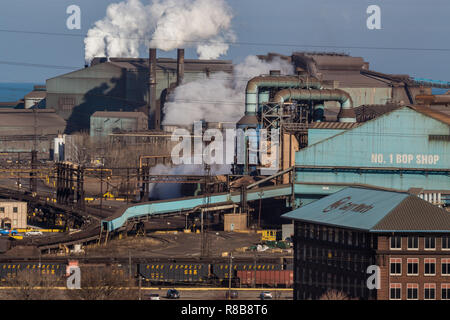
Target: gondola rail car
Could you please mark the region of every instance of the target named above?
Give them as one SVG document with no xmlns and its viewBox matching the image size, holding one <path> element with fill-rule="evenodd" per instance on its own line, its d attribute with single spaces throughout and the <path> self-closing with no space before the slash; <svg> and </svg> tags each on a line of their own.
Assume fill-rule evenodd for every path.
<svg viewBox="0 0 450 320">
<path fill-rule="evenodd" d="M 28 263 L 0 263 L 0 281 L 3 283 L 9 279 L 13 278 L 17 276 L 18 272 L 23 271 L 28 271 L 35 272 L 42 275 L 54 275 L 59 278 L 63 278 L 66 272 L 66 264 L 58 263 L 50 263 L 46 262 L 41 263 L 35 262 Z"/>
</svg>

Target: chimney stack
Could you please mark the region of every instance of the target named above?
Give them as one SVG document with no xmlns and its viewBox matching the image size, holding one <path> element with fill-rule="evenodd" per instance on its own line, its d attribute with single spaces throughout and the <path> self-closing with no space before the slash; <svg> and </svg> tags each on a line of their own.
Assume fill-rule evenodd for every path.
<svg viewBox="0 0 450 320">
<path fill-rule="evenodd" d="M 149 52 L 149 81 L 148 104 L 148 112 L 147 112 L 149 123 L 149 129 L 160 129 L 160 122 L 161 112 L 159 106 L 156 105 L 156 84 L 157 86 L 156 77 L 156 61 L 157 63 L 156 54 L 156 49 L 150 47 Z"/>
<path fill-rule="evenodd" d="M 181 85 L 182 82 L 184 77 L 184 49 L 178 49 L 177 52 L 177 86 Z"/>
</svg>

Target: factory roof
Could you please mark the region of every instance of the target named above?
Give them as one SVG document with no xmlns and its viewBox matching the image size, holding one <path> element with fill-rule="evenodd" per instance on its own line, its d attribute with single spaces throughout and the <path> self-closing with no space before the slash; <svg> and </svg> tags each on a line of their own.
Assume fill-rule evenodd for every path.
<svg viewBox="0 0 450 320">
<path fill-rule="evenodd" d="M 38 90 L 34 90 L 25 95 L 24 99 L 42 99 L 46 98 L 47 93 L 45 92 L 47 91 Z"/>
<path fill-rule="evenodd" d="M 339 83 L 339 87 L 353 87 L 357 88 L 372 87 L 390 87 L 390 84 L 385 81 L 380 80 L 367 76 L 363 74 L 358 70 L 318 70 L 318 77 L 323 81 L 336 81 Z"/>
<path fill-rule="evenodd" d="M 350 123 L 338 122 L 313 122 L 307 127 L 310 129 L 351 129 L 360 125 L 360 123 L 354 123 L 348 122 Z"/>
<path fill-rule="evenodd" d="M 408 193 L 366 188 L 348 187 L 328 196 L 306 205 L 283 215 L 283 218 L 324 225 L 375 232 L 450 232 L 450 213 L 445 210 L 415 196 Z"/>
<path fill-rule="evenodd" d="M 208 60 L 188 59 L 184 59 L 184 72 L 202 72 L 206 71 L 213 72 L 232 72 L 233 68 L 232 61 L 226 60 Z M 110 58 L 108 61 L 97 58 L 92 61 L 91 67 L 98 64 L 104 63 L 128 70 L 135 71 L 144 69 L 148 70 L 149 59 L 145 58 Z M 177 59 L 165 58 L 158 58 L 156 69 L 176 72 L 177 68 Z"/>
<path fill-rule="evenodd" d="M 0 128 L 0 136 L 30 135 L 34 135 L 36 125 L 36 133 L 39 135 L 54 135 L 64 131 L 66 123 L 64 119 L 57 115 L 55 111 L 51 109 L 36 109 L 35 113 L 30 109 L 0 109 L 0 117 L 2 121 Z"/>
<path fill-rule="evenodd" d="M 0 102 L 0 108 L 12 108 L 23 107 L 24 104 L 24 100 L 18 100 L 20 101 L 6 102 Z"/>
<path fill-rule="evenodd" d="M 393 104 L 387 104 L 383 105 L 362 105 L 355 108 L 354 109 L 356 117 L 357 122 L 364 122 L 375 118 L 380 116 L 384 114 L 395 110 L 401 107 L 401 105 Z"/>
<path fill-rule="evenodd" d="M 450 115 L 448 115 L 448 114 L 429 107 L 423 106 L 409 106 L 411 109 L 435 119 L 448 125 L 450 125 Z"/>
<path fill-rule="evenodd" d="M 146 114 L 142 112 L 133 112 L 113 111 L 97 111 L 91 117 L 113 118 L 147 118 Z"/>
</svg>

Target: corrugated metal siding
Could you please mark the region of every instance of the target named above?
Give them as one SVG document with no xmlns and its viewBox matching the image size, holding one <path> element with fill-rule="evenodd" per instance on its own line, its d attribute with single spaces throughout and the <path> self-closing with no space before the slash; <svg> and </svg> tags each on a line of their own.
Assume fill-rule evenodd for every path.
<svg viewBox="0 0 450 320">
<path fill-rule="evenodd" d="M 334 129 L 309 129 L 308 132 L 308 145 L 312 145 L 319 142 L 334 136 L 345 131 L 345 129 L 338 130 Z"/>
<path fill-rule="evenodd" d="M 404 107 L 365 123 L 359 127 L 347 131 L 297 152 L 296 165 L 327 166 L 374 167 L 381 168 L 386 167 L 409 168 L 450 169 L 450 143 L 446 141 L 436 141 L 431 144 L 428 140 L 428 135 L 443 135 L 449 133 L 449 126 L 432 118 L 426 116 L 407 107 Z M 428 157 L 421 159 L 424 155 L 432 157 Z"/>
<path fill-rule="evenodd" d="M 442 122 L 415 111 L 408 107 L 403 107 L 365 123 L 358 127 L 336 135 L 303 149 L 296 153 L 296 165 L 307 168 L 298 167 L 296 171 L 296 182 L 301 183 L 316 183 L 328 188 L 327 184 L 350 184 L 355 183 L 406 190 L 412 187 L 418 187 L 426 189 L 433 189 L 450 190 L 450 179 L 448 172 L 450 165 L 450 141 L 429 141 L 429 135 L 449 135 L 450 128 Z M 421 172 L 405 174 L 401 172 L 380 172 L 385 168 L 439 169 L 444 171 L 439 174 L 425 174 Z M 316 194 L 317 188 L 306 185 L 302 187 L 302 193 Z M 310 167 L 328 168 L 345 167 L 350 170 L 331 170 L 313 171 Z M 370 173 L 363 173 L 357 170 L 361 168 L 375 168 Z M 332 192 L 319 187 L 320 194 L 328 194 Z"/>
</svg>

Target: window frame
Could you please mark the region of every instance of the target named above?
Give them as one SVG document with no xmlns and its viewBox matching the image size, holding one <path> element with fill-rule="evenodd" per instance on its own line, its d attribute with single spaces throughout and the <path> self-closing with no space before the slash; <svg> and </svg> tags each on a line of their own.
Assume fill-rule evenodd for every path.
<svg viewBox="0 0 450 320">
<path fill-rule="evenodd" d="M 441 283 L 441 300 L 446 300 L 450 300 L 450 283 Z M 447 290 L 447 294 L 445 299 L 443 297 L 443 291 L 444 289 Z"/>
<path fill-rule="evenodd" d="M 406 298 L 406 300 L 418 300 L 419 298 L 419 285 L 416 283 L 407 283 Z M 409 294 L 410 290 L 415 289 L 416 297 L 414 298 L 409 298 Z"/>
<path fill-rule="evenodd" d="M 402 237 L 400 236 L 391 236 L 390 239 L 390 250 L 398 250 L 396 251 L 402 250 Z M 400 240 L 400 247 L 396 248 L 398 247 L 392 247 L 392 240 L 393 240 L 396 242 L 394 239 L 396 239 L 399 238 Z"/>
<path fill-rule="evenodd" d="M 424 261 L 424 276 L 436 276 L 436 258 L 425 258 Z M 434 264 L 434 273 L 426 273 L 426 265 L 429 264 Z"/>
<path fill-rule="evenodd" d="M 425 283 L 424 286 L 424 300 L 436 300 L 436 295 L 437 291 L 436 288 L 436 284 L 434 283 Z M 434 293 L 434 297 L 432 298 L 427 298 L 426 295 L 426 289 L 431 290 L 433 289 Z"/>
<path fill-rule="evenodd" d="M 442 258 L 441 261 L 441 276 L 447 277 L 450 276 L 450 258 Z M 445 274 L 443 271 L 444 271 L 443 269 L 445 263 L 447 265 L 447 269 Z"/>
<path fill-rule="evenodd" d="M 402 300 L 402 287 L 401 283 L 391 283 L 389 287 L 389 300 Z M 397 298 L 393 298 L 392 296 L 392 292 L 393 288 L 395 290 L 399 290 L 399 297 Z"/>
<path fill-rule="evenodd" d="M 450 236 L 442 236 L 441 239 L 441 250 L 446 251 L 450 251 Z M 447 248 L 444 248 L 443 243 L 444 245 L 444 239 L 446 240 Z"/>
<path fill-rule="evenodd" d="M 419 237 L 417 236 L 408 236 L 407 241 L 407 250 L 416 251 L 420 250 L 419 249 Z M 415 239 L 413 238 L 417 239 L 417 247 L 410 247 L 410 239 Z"/>
<path fill-rule="evenodd" d="M 435 251 L 436 249 L 436 237 L 435 237 L 429 236 L 431 237 L 424 237 L 424 250 L 431 251 Z M 432 239 L 434 243 L 434 247 L 432 248 L 427 248 L 427 239 L 431 240 Z"/>
<path fill-rule="evenodd" d="M 389 275 L 392 276 L 401 276 L 402 274 L 402 259 L 400 258 L 390 258 L 389 263 Z M 394 264 L 399 264 L 400 266 L 400 273 L 392 273 L 392 265 Z M 398 268 L 394 268 L 396 269 Z M 394 270 L 396 271 L 398 270 Z"/>
<path fill-rule="evenodd" d="M 410 276 L 418 276 L 419 274 L 419 265 L 420 263 L 419 258 L 407 258 L 407 275 Z M 409 270 L 409 264 L 416 264 L 417 266 L 417 272 L 415 273 L 410 273 Z"/>
</svg>

